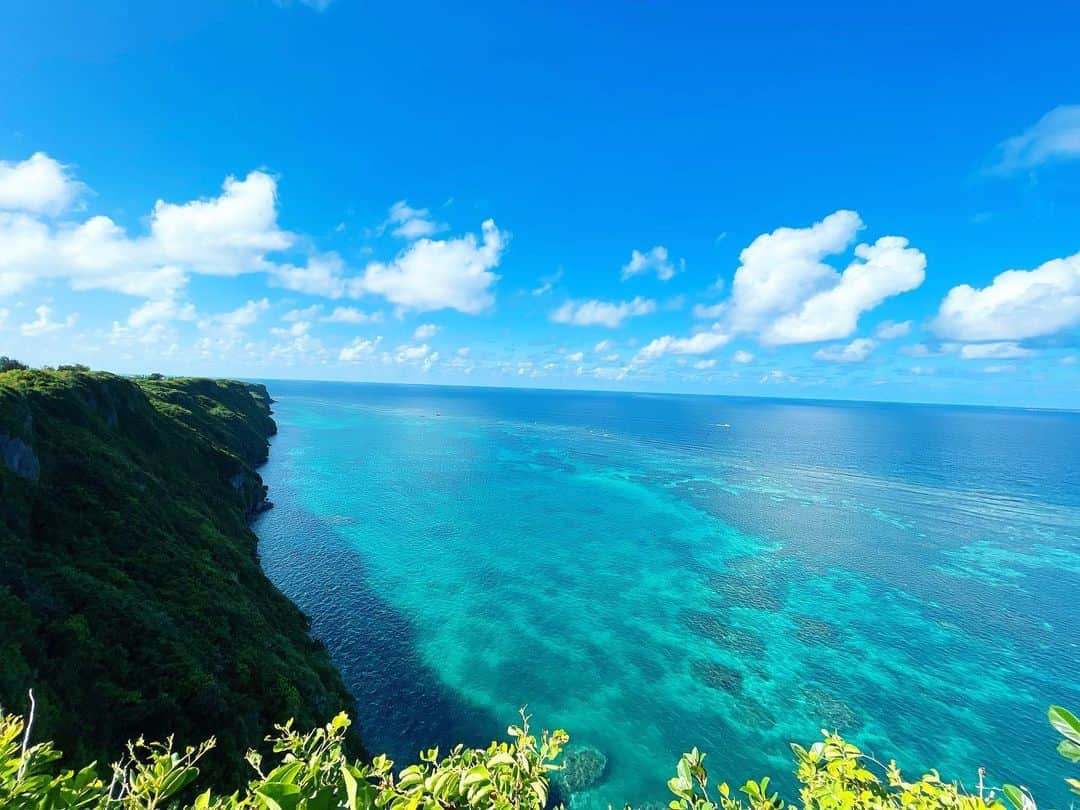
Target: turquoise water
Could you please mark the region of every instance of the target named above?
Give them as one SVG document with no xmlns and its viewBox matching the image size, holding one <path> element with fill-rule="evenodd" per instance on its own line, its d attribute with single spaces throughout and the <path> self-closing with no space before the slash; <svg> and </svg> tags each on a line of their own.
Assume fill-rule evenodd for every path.
<svg viewBox="0 0 1080 810">
<path fill-rule="evenodd" d="M 680 753 L 694 744 L 709 752 L 714 775 L 733 781 L 770 773 L 781 786 L 791 786 L 788 740 L 813 741 L 822 726 L 835 727 L 883 760 L 894 757 L 911 772 L 937 765 L 945 776 L 973 784 L 980 764 L 997 780 L 1027 783 L 1044 805 L 1066 805 L 1065 774 L 1044 714 L 1048 703 L 1080 704 L 1080 413 L 640 395 L 270 382 L 280 431 L 263 472 L 277 506 L 257 523 L 263 564 L 271 578 L 308 613 L 358 700 L 367 745 L 404 762 L 429 743 L 484 742 L 500 735 L 524 703 L 540 727 L 561 727 L 608 757 L 603 782 L 570 798 L 575 809 L 667 800 L 665 784 Z"/>
</svg>

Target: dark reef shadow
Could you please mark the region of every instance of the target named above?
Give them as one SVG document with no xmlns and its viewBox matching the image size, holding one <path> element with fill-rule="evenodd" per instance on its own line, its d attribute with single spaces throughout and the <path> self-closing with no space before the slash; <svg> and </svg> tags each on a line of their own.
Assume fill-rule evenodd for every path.
<svg viewBox="0 0 1080 810">
<path fill-rule="evenodd" d="M 483 745 L 504 735 L 505 727 L 517 717 L 498 717 L 448 687 L 435 669 L 425 664 L 418 649 L 416 629 L 408 618 L 377 594 L 368 581 L 365 561 L 335 529 L 333 523 L 305 511 L 287 482 L 288 469 L 272 460 L 260 470 L 275 500 L 275 509 L 257 518 L 252 527 L 259 536 L 259 556 L 266 576 L 310 617 L 312 635 L 324 643 L 358 705 L 359 734 L 370 754 L 384 752 L 399 763 L 414 762 L 418 750 L 438 745 L 444 752 L 455 744 Z M 278 438 L 276 452 L 283 453 L 286 442 Z M 433 599 L 443 598 L 441 593 L 431 593 Z"/>
</svg>

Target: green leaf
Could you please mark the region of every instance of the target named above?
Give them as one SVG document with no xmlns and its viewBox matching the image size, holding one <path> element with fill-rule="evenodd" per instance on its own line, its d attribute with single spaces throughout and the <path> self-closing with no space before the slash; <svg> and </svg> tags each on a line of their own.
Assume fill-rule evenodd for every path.
<svg viewBox="0 0 1080 810">
<path fill-rule="evenodd" d="M 1076 743 L 1080 744 L 1080 721 L 1070 712 L 1062 707 L 1054 705 L 1049 708 L 1048 713 L 1048 718 L 1052 726 L 1061 734 L 1068 739 Z"/>
<path fill-rule="evenodd" d="M 348 810 L 359 810 L 357 802 L 357 780 L 349 770 L 349 766 L 346 764 L 342 766 L 341 771 L 345 784 L 347 796 L 347 806 Z"/>
<path fill-rule="evenodd" d="M 1001 785 L 1001 791 L 1008 800 L 1010 804 L 1018 810 L 1024 810 L 1024 795 L 1016 785 Z"/>
<path fill-rule="evenodd" d="M 536 795 L 542 807 L 546 805 L 548 792 L 547 786 L 543 780 L 537 779 L 530 782 L 530 787 Z"/>
<path fill-rule="evenodd" d="M 1070 740 L 1066 739 L 1061 741 L 1057 747 L 1058 752 L 1064 757 L 1073 762 L 1080 762 L 1080 745 Z"/>
<path fill-rule="evenodd" d="M 490 770 L 501 765 L 505 765 L 509 766 L 515 763 L 513 756 L 505 752 L 501 752 L 488 759 L 487 766 Z"/>
</svg>

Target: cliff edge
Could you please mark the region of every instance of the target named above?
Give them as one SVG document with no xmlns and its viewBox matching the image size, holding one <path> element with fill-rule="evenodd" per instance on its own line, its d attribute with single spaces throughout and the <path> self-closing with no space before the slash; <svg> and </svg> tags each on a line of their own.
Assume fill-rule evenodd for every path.
<svg viewBox="0 0 1080 810">
<path fill-rule="evenodd" d="M 294 716 L 300 728 L 322 723 L 343 709 L 355 715 L 354 704 L 323 646 L 310 637 L 308 619 L 263 575 L 248 518 L 267 505 L 266 488 L 254 467 L 267 459 L 269 438 L 276 430 L 264 385 L 207 379 L 128 378 L 82 370 L 14 370 L 0 373 L 0 706 L 25 712 L 29 687 L 37 698 L 36 738 L 53 738 L 74 761 L 114 758 L 128 738 L 174 735 L 181 744 L 202 740 L 212 729 L 224 754 L 213 759 L 238 771 L 207 774 L 214 782 L 246 774 L 242 753 L 258 745 L 276 724 Z"/>
</svg>

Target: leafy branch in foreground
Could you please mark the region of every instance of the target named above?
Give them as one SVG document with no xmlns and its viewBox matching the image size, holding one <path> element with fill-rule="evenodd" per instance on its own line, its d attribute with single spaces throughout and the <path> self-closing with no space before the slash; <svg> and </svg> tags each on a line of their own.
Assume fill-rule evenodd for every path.
<svg viewBox="0 0 1080 810">
<path fill-rule="evenodd" d="M 1050 706 L 1048 717 L 1051 724 L 1063 737 L 1058 746 L 1057 750 L 1064 757 L 1074 763 L 1080 762 L 1080 721 L 1072 713 L 1060 706 Z M 1065 780 L 1069 785 L 1074 793 L 1080 794 L 1080 779 L 1070 777 Z"/>
<path fill-rule="evenodd" d="M 50 743 L 27 745 L 29 730 L 19 716 L 0 714 L 0 807 L 16 810 L 74 808 L 129 810 L 156 810 L 164 808 L 294 810 L 466 810 L 542 810 L 549 805 L 550 774 L 563 766 L 557 762 L 569 737 L 561 730 L 536 736 L 530 731 L 529 716 L 522 709 L 521 724 L 508 727 L 509 742 L 492 742 L 485 750 L 457 746 L 443 757 L 437 748 L 420 752 L 420 762 L 395 772 L 393 761 L 378 755 L 369 764 L 349 760 L 344 749 L 349 718 L 341 713 L 327 726 L 302 734 L 286 723 L 272 736 L 273 764 L 253 750 L 245 757 L 255 775 L 245 788 L 228 795 L 194 791 L 200 762 L 214 746 L 213 740 L 177 751 L 173 742 L 129 744 L 125 758 L 114 764 L 110 781 L 102 779 L 93 764 L 77 771 L 55 769 L 59 754 Z M 824 739 L 807 748 L 792 743 L 799 787 L 799 803 L 787 803 L 769 789 L 769 778 L 746 782 L 736 794 L 723 782 L 711 794 L 704 754 L 695 749 L 683 755 L 668 786 L 675 797 L 668 806 L 673 810 L 958 810 L 1007 810 L 1003 798 L 1020 810 L 1036 810 L 1028 790 L 1011 786 L 988 790 L 980 780 L 976 794 L 943 780 L 935 770 L 909 782 L 894 762 L 881 763 L 834 733 L 823 732 Z M 1073 762 L 1080 761 L 1080 720 L 1056 705 L 1049 710 L 1050 722 L 1064 737 L 1058 751 Z M 1080 793 L 1080 780 L 1069 778 L 1070 787 Z"/>
<path fill-rule="evenodd" d="M 161 744 L 140 740 L 128 746 L 127 756 L 113 765 L 111 781 L 100 778 L 94 763 L 76 772 L 54 769 L 60 755 L 49 742 L 22 748 L 28 732 L 20 716 L 0 715 L 0 807 L 13 810 L 58 810 L 62 808 L 115 808 L 119 810 L 153 810 L 185 806 L 199 810 L 231 810 L 241 808 L 272 810 L 348 808 L 352 810 L 448 810 L 452 808 L 502 808 L 518 810 L 541 810 L 547 802 L 549 775 L 568 737 L 564 731 L 545 732 L 538 738 L 530 732 L 528 716 L 522 712 L 522 724 L 508 727 L 509 742 L 494 742 L 485 749 L 454 748 L 442 758 L 437 748 L 421 752 L 419 763 L 395 772 L 393 761 L 379 755 L 369 765 L 347 759 L 344 742 L 350 720 L 340 713 L 330 724 L 307 733 L 296 732 L 289 721 L 271 739 L 276 762 L 270 768 L 259 753 L 250 751 L 246 757 L 256 776 L 245 788 L 230 795 L 216 795 L 209 789 L 184 801 L 179 800 L 199 774 L 198 762 L 214 747 L 214 740 L 179 751 L 171 739 Z"/>
</svg>

